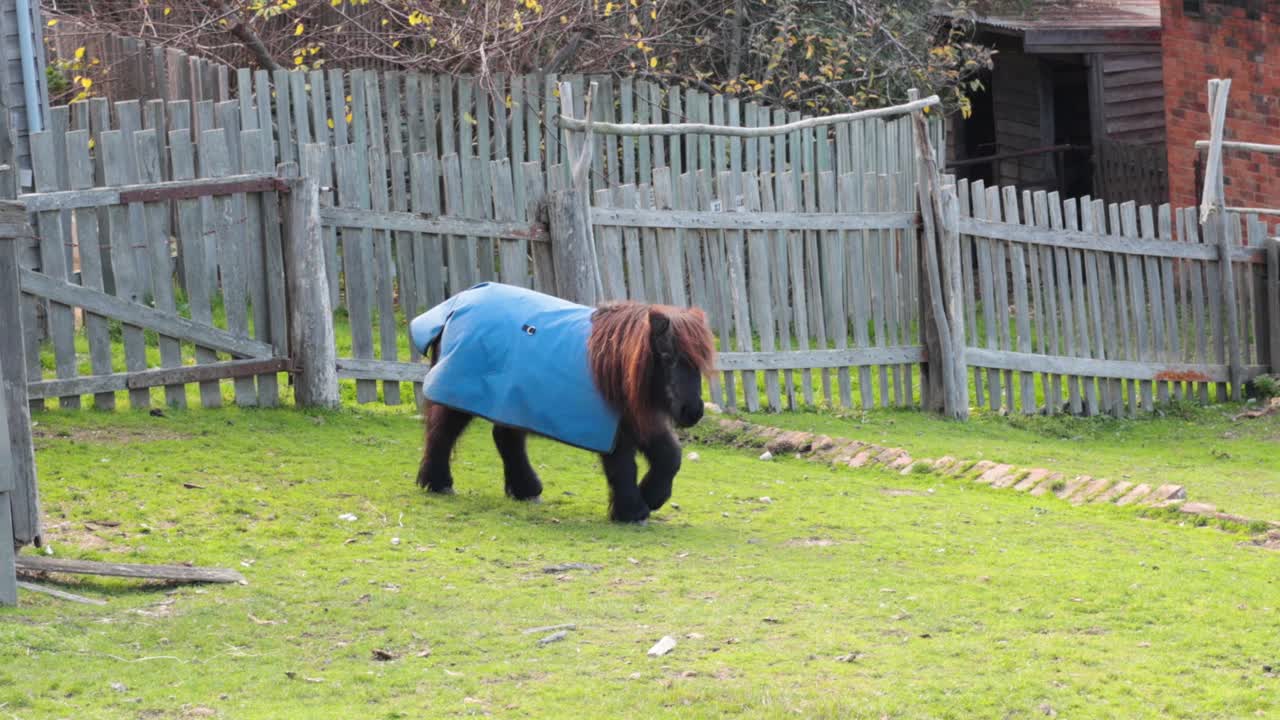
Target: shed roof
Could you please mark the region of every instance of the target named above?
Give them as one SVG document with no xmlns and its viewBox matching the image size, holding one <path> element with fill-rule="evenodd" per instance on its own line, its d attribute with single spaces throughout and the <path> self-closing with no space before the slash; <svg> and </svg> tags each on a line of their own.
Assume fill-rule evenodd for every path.
<svg viewBox="0 0 1280 720">
<path fill-rule="evenodd" d="M 1037 3 L 1035 9 L 1022 13 L 979 14 L 970 18 L 981 24 L 1013 31 L 1058 30 L 1158 30 L 1161 26 L 1160 0 L 1050 0 Z"/>
</svg>

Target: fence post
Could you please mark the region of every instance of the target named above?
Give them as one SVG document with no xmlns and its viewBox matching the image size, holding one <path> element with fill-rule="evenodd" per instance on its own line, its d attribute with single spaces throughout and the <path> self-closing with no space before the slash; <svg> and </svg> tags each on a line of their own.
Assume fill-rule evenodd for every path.
<svg viewBox="0 0 1280 720">
<path fill-rule="evenodd" d="M 586 193 L 576 187 L 552 192 L 549 197 L 548 209 L 554 271 L 557 282 L 557 293 L 567 301 L 593 306 L 597 299 L 595 290 L 593 261 L 591 249 L 590 219 Z"/>
<path fill-rule="evenodd" d="M 322 238 L 318 181 L 313 178 L 286 178 L 288 192 L 281 195 L 286 201 L 285 221 L 286 283 L 289 313 L 289 351 L 296 370 L 295 395 L 297 406 L 335 408 L 340 404 L 337 370 L 336 341 Z"/>
<path fill-rule="evenodd" d="M 10 553 L 14 547 L 32 543 L 40 545 L 41 532 L 36 469 L 27 392 L 27 374 L 19 279 L 19 239 L 32 237 L 23 204 L 13 201 L 0 201 L 0 339 L 0 386 L 1 418 L 0 431 L 5 436 L 0 448 L 0 494 L 4 495 L 0 504 L 0 542 Z"/>
<path fill-rule="evenodd" d="M 1280 374 L 1280 237 L 1269 238 L 1266 244 L 1266 308 L 1268 324 L 1270 372 L 1274 374 Z"/>
<path fill-rule="evenodd" d="M 927 357 L 927 389 L 928 408 L 959 419 L 967 417 L 967 379 L 963 370 L 963 342 L 957 347 L 951 319 L 959 315 L 958 303 L 952 300 L 959 288 L 952 289 L 951 270 L 950 231 L 945 227 L 947 210 L 943 207 L 942 190 L 935 157 L 928 133 L 928 123 L 922 111 L 914 111 L 912 115 L 915 149 L 925 277 L 923 291 L 928 293 L 921 329 Z M 913 102 L 919 98 L 919 91 L 912 89 L 908 96 Z M 954 270 L 959 273 L 958 263 L 954 263 Z M 950 301 L 954 306 L 950 309 L 946 307 Z"/>
<path fill-rule="evenodd" d="M 948 389 L 949 414 L 960 419 L 968 419 L 968 369 L 966 355 L 966 333 L 962 289 L 962 256 L 960 246 L 959 219 L 960 206 L 955 184 L 949 184 L 942 189 L 939 223 L 944 285 L 944 302 L 951 339 L 952 352 L 949 361 Z"/>
<path fill-rule="evenodd" d="M 9 427 L 10 421 L 8 404 L 0 402 L 0 606 L 15 606 L 17 601 L 16 587 L 15 548 L 17 544 L 13 532 L 11 512 L 11 493 L 15 486 L 15 466 L 12 456 Z M 0 239 L 0 253 L 6 252 L 2 246 L 11 240 Z M 4 366 L 0 361 L 0 377 L 4 376 Z"/>
<path fill-rule="evenodd" d="M 563 129 L 564 162 L 570 169 L 569 187 L 555 190 L 548 194 L 548 216 L 551 235 L 553 263 L 558 295 L 569 301 L 592 306 L 603 294 L 590 217 L 590 194 L 588 178 L 593 147 L 592 108 L 598 85 L 593 82 L 585 103 L 586 130 L 580 144 L 573 130 Z M 573 96 L 571 83 L 563 81 L 560 85 L 561 116 L 573 116 Z"/>
<path fill-rule="evenodd" d="M 1231 80 L 1212 79 L 1208 85 L 1208 108 L 1211 125 L 1210 147 L 1201 210 L 1201 222 L 1205 229 L 1215 233 L 1219 252 L 1220 300 L 1223 304 L 1228 336 L 1229 386 L 1228 398 L 1237 399 L 1243 386 L 1243 363 L 1235 279 L 1232 264 L 1232 247 L 1226 210 L 1223 148 L 1227 103 Z"/>
</svg>

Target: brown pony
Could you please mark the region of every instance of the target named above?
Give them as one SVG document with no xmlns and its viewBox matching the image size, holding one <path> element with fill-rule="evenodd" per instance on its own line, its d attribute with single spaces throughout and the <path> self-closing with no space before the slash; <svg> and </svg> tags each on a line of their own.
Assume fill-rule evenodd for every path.
<svg viewBox="0 0 1280 720">
<path fill-rule="evenodd" d="M 598 392 L 621 419 L 613 451 L 600 454 L 610 490 L 609 517 L 620 522 L 643 522 L 671 497 L 673 481 L 681 466 L 682 449 L 672 427 L 690 427 L 704 415 L 700 381 L 713 371 L 715 357 L 714 340 L 703 310 L 625 301 L 602 304 L 591 313 L 591 327 L 587 345 L 589 372 Z M 449 462 L 453 446 L 475 415 L 437 404 L 429 405 L 424 452 L 416 482 L 436 493 L 453 494 Z M 494 423 L 493 438 L 503 462 L 506 494 L 518 500 L 540 501 L 542 485 L 526 454 L 527 430 Z M 650 469 L 637 485 L 637 451 L 646 457 Z M 440 347 L 433 345 L 433 364 Z"/>
</svg>

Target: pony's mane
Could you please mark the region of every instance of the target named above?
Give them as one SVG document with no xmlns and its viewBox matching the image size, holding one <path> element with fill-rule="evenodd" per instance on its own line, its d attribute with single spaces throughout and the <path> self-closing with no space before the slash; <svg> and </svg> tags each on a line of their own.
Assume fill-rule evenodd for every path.
<svg viewBox="0 0 1280 720">
<path fill-rule="evenodd" d="M 661 409 L 654 405 L 649 371 L 653 363 L 654 352 L 651 344 L 650 311 L 660 312 L 670 320 L 677 353 L 683 356 L 704 376 L 713 373 L 715 358 L 714 340 L 704 312 L 700 309 L 647 304 L 631 301 L 604 303 L 595 311 L 588 345 L 590 368 L 598 388 L 609 404 L 619 411 L 642 437 L 649 437 L 659 429 Z"/>
</svg>

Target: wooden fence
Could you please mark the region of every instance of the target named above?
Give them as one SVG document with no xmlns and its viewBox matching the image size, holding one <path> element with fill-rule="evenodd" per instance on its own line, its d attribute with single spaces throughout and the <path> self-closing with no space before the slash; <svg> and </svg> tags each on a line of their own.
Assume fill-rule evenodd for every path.
<svg viewBox="0 0 1280 720">
<path fill-rule="evenodd" d="M 1267 245 L 1268 227 L 1256 216 L 1231 215 L 1227 239 L 1217 237 L 1213 226 L 1200 227 L 1196 209 L 1110 204 L 1088 198 L 1062 200 L 1055 194 L 1019 192 L 1014 188 L 990 188 L 961 181 L 958 187 L 966 329 L 966 363 L 972 367 L 973 402 L 1008 411 L 1131 414 L 1171 400 L 1234 400 L 1241 388 L 1231 385 L 1231 322 L 1236 322 L 1244 382 L 1274 367 L 1269 341 L 1280 318 L 1274 291 L 1267 288 L 1277 281 L 1277 242 Z"/>
<path fill-rule="evenodd" d="M 236 401 L 246 405 L 273 405 L 278 397 L 276 373 L 285 368 L 286 312 L 278 177 L 265 152 L 265 137 L 260 130 L 242 131 L 234 161 L 223 129 L 206 130 L 199 145 L 192 144 L 189 131 L 173 131 L 165 148 L 173 180 L 163 181 L 160 134 L 152 128 L 131 133 L 104 131 L 98 136 L 93 156 L 89 130 L 70 131 L 63 136 L 66 165 L 55 166 L 51 133 L 33 135 L 37 193 L 22 198 L 35 217 L 40 257 L 39 268 L 23 268 L 19 276 L 29 319 L 37 303 L 45 307 L 55 377 L 45 379 L 37 369 L 27 390 L 34 404 L 57 396 L 62 407 L 79 407 L 82 395 L 93 395 L 95 408 L 113 409 L 118 391 L 127 391 L 132 407 L 151 407 L 151 387 L 163 385 L 165 404 L 181 407 L 187 404 L 185 383 L 200 382 L 200 400 L 207 407 L 222 403 L 217 380 L 234 377 Z M 33 326 L 25 323 L 28 372 L 42 366 Z M 93 188 L 94 163 L 112 188 Z M 78 335 L 87 347 L 88 367 L 82 367 Z M 120 341 L 112 337 L 115 324 L 120 323 Z M 158 368 L 149 355 L 158 350 Z M 115 359 L 122 349 L 123 368 Z M 149 341 L 146 330 L 159 334 Z"/>
<path fill-rule="evenodd" d="M 563 151 L 557 122 L 559 81 L 574 89 L 595 81 L 607 101 L 592 104 L 595 119 L 663 123 L 693 118 L 737 126 L 763 126 L 799 118 L 733 99 L 624 79 L 541 76 L 498 77 L 492 86 L 466 78 L 352 71 L 266 73 L 239 70 L 232 99 L 221 102 L 91 100 L 51 110 L 50 130 L 36 136 L 39 191 L 24 197 L 34 209 L 51 193 L 213 177 L 204 157 L 225 157 L 226 173 L 271 174 L 278 165 L 295 165 L 321 185 L 321 217 L 330 302 L 351 334 L 350 349 L 339 360 L 340 376 L 356 380 L 359 401 L 402 402 L 402 385 L 423 372 L 406 341 L 404 320 L 479 280 L 498 279 L 555 293 L 555 268 L 538 211 L 548 186 L 561 181 Z M 875 119 L 841 125 L 829 133 L 810 130 L 770 142 L 711 137 L 598 139 L 589 174 L 592 190 L 634 199 L 636 209 L 650 207 L 664 180 L 727 174 L 736 185 L 743 172 L 790 172 L 798 207 L 816 212 L 821 174 L 895 177 L 884 209 L 912 210 L 914 144 L 906 122 Z M 122 224 L 152 236 L 136 244 L 156 244 L 167 238 L 175 259 L 174 297 L 185 298 L 202 289 L 187 287 L 190 248 L 208 248 L 182 236 L 183 202 L 169 198 L 123 210 L 96 209 L 100 241 L 83 244 L 70 206 L 40 212 L 41 238 L 24 249 L 22 265 L 83 282 L 86 257 L 102 270 L 101 289 L 111 295 L 119 291 L 111 256 L 128 233 L 110 230 Z M 28 333 L 52 340 L 59 381 L 85 374 L 70 358 L 64 321 L 43 314 L 61 312 L 43 300 L 26 303 Z M 246 308 L 255 334 L 265 327 L 259 315 L 269 309 L 255 274 Z M 200 225 L 222 209 L 218 201 L 187 202 L 188 221 Z M 231 214 L 257 223 L 258 202 L 234 199 Z M 28 342 L 29 372 L 39 378 L 39 343 Z M 640 262 L 628 271 L 634 276 L 661 272 Z M 106 355 L 100 352 L 93 376 L 107 372 Z M 212 274 L 216 258 L 208 255 L 199 265 Z M 240 321 L 240 307 L 227 306 L 228 320 Z M 38 405 L 51 391 L 37 388 L 32 397 Z M 907 277 L 908 294 L 916 293 L 917 279 Z M 246 380 L 238 400 L 250 403 Z M 148 212 L 157 218 L 148 226 L 139 221 Z M 139 371 L 137 362 L 112 371 Z M 733 208 L 727 193 L 718 206 Z"/>
<path fill-rule="evenodd" d="M 132 406 L 185 402 L 187 384 L 199 384 L 201 404 L 221 403 L 219 380 L 231 380 L 238 404 L 278 403 L 281 370 L 299 371 L 289 325 L 288 218 L 299 207 L 283 187 L 295 173 L 314 182 L 327 303 L 337 316 L 334 371 L 354 384 L 359 402 L 402 403 L 425 369 L 407 341 L 407 319 L 480 280 L 497 280 L 559 294 L 585 277 L 558 258 L 543 200 L 570 186 L 572 162 L 560 113 L 583 129 L 587 108 L 578 89 L 594 81 L 593 127 L 642 127 L 645 133 L 586 133 L 582 167 L 600 296 L 699 305 L 707 310 L 723 351 L 713 399 L 731 408 L 776 410 L 816 404 L 845 407 L 910 406 L 926 396 L 930 336 L 943 324 L 960 332 L 949 361 L 976 367 L 972 400 L 995 407 L 1120 413 L 1186 394 L 1203 399 L 1238 365 L 1232 387 L 1272 366 L 1273 273 L 1263 276 L 1262 222 L 1243 219 L 1238 234 L 1200 240 L 1199 224 L 1167 207 L 1111 205 L 964 185 L 945 191 L 928 167 L 929 129 L 917 136 L 908 114 L 776 127 L 800 119 L 724 98 L 605 78 L 508 78 L 496 89 L 458 78 L 355 72 L 241 73 L 236 99 L 223 102 L 87 102 L 53 110 L 52 130 L 34 136 L 38 192 L 23 196 L 38 232 L 20 253 L 24 351 L 33 405 L 76 406 L 86 394 L 106 408 L 126 391 Z M 1232 254 L 1235 269 L 1223 276 L 1215 252 Z M 935 289 L 953 271 L 956 288 Z"/>
</svg>

